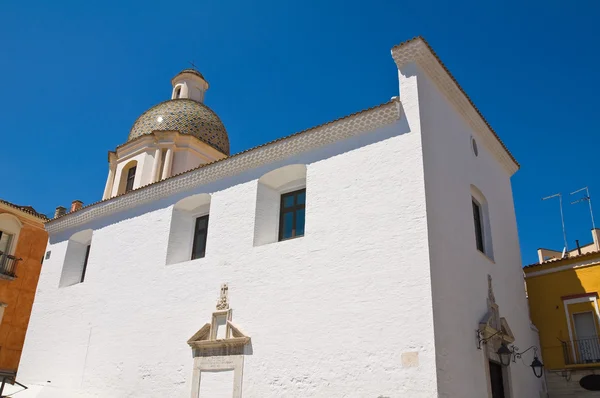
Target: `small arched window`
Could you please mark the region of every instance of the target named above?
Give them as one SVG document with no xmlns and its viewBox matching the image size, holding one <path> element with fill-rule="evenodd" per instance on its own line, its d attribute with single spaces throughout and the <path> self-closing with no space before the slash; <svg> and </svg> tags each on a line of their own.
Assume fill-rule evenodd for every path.
<svg viewBox="0 0 600 398">
<path fill-rule="evenodd" d="M 166 263 L 173 264 L 205 257 L 207 246 L 210 204 L 211 198 L 209 194 L 197 194 L 185 198 L 176 203 L 173 209 L 169 238 Z"/>
<path fill-rule="evenodd" d="M 119 184 L 118 194 L 121 194 L 129 192 L 134 189 L 135 185 L 135 181 L 137 169 L 137 161 L 133 160 L 124 166 L 121 172 Z"/>
<path fill-rule="evenodd" d="M 182 86 L 181 85 L 177 85 L 174 89 L 174 91 L 173 98 L 176 99 L 180 98 L 181 94 L 181 90 Z"/>
<path fill-rule="evenodd" d="M 304 236 L 305 230 L 306 184 L 306 165 L 296 164 L 282 167 L 265 174 L 258 180 L 257 195 L 254 245 L 257 246 L 265 244 Z"/>
</svg>

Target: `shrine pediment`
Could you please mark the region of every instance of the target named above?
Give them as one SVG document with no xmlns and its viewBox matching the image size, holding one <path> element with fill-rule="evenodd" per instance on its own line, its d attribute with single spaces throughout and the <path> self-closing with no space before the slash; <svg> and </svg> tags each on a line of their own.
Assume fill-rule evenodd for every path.
<svg viewBox="0 0 600 398">
<path fill-rule="evenodd" d="M 495 336 L 507 343 L 513 343 L 515 339 L 507 320 L 503 317 L 500 317 L 498 305 L 496 304 L 492 286 L 492 280 L 490 275 L 488 275 L 488 301 L 487 299 L 488 308 L 487 312 L 482 318 L 479 324 L 479 330 L 484 339 L 488 339 Z"/>
<path fill-rule="evenodd" d="M 217 302 L 217 309 L 212 314 L 211 322 L 207 323 L 198 330 L 187 342 L 189 346 L 195 349 L 226 347 L 242 347 L 250 342 L 250 337 L 243 332 L 239 327 L 232 322 L 232 309 L 229 308 L 228 297 L 228 287 L 225 283 L 221 288 L 221 294 Z"/>
</svg>

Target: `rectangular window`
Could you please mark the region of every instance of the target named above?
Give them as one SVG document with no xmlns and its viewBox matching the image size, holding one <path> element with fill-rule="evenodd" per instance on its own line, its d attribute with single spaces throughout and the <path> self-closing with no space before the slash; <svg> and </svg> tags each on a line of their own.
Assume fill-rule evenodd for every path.
<svg viewBox="0 0 600 398">
<path fill-rule="evenodd" d="M 206 216 L 198 217 L 195 224 L 193 243 L 191 260 L 205 257 L 208 223 L 209 217 L 207 214 Z"/>
<path fill-rule="evenodd" d="M 137 166 L 133 166 L 135 167 L 131 167 L 128 171 L 125 192 L 128 192 L 134 189 L 133 188 L 135 178 L 136 170 Z"/>
<path fill-rule="evenodd" d="M 482 219 L 482 210 L 480 204 L 473 199 L 472 200 L 473 213 L 474 225 L 475 229 L 476 245 L 477 249 L 483 253 L 485 253 L 484 248 L 483 226 Z"/>
<path fill-rule="evenodd" d="M 80 282 L 83 282 L 85 277 L 86 270 L 89 256 L 91 245 L 87 245 L 84 261 L 83 266 L 81 278 Z"/>
<path fill-rule="evenodd" d="M 279 232 L 279 241 L 299 237 L 304 235 L 305 225 L 305 203 L 306 189 L 302 189 L 297 191 L 292 192 L 281 195 Z"/>
</svg>

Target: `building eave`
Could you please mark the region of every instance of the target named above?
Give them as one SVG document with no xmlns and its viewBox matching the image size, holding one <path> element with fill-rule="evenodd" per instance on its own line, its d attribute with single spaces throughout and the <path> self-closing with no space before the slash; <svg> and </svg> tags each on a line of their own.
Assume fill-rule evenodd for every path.
<svg viewBox="0 0 600 398">
<path fill-rule="evenodd" d="M 517 161 L 458 82 L 424 38 L 419 36 L 394 46 L 391 51 L 398 69 L 409 63 L 415 63 L 425 71 L 428 76 L 453 105 L 461 116 L 465 119 L 467 123 L 483 141 L 486 147 L 494 154 L 509 173 L 513 175 L 520 167 Z"/>
<path fill-rule="evenodd" d="M 400 119 L 400 108 L 398 99 L 394 98 L 385 103 L 285 137 L 260 145 L 225 158 L 208 163 L 191 170 L 175 175 L 163 180 L 138 188 L 127 193 L 91 204 L 78 210 L 48 221 L 45 225 L 48 233 L 57 233 L 87 223 L 92 220 L 139 206 L 180 192 L 184 192 L 199 186 L 241 173 L 246 171 L 345 139 L 392 124 Z"/>
<path fill-rule="evenodd" d="M 7 208 L 8 211 L 15 211 L 24 217 L 40 223 L 44 223 L 49 220 L 45 215 L 35 212 L 33 212 L 23 208 L 23 207 L 4 200 L 0 200 L 0 208 L 3 207 Z"/>
</svg>

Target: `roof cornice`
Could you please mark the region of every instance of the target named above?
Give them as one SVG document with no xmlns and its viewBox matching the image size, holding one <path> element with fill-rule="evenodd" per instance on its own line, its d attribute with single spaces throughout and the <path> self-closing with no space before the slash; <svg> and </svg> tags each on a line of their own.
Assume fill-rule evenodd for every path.
<svg viewBox="0 0 600 398">
<path fill-rule="evenodd" d="M 126 210 L 182 192 L 280 160 L 309 151 L 370 131 L 392 124 L 401 117 L 398 99 L 393 99 L 388 102 L 344 117 L 247 150 L 223 159 L 202 165 L 197 168 L 145 186 L 113 198 L 91 204 L 79 210 L 51 220 L 46 223 L 46 230 L 50 233 L 57 233 L 89 222 L 93 220 Z"/>
<path fill-rule="evenodd" d="M 519 164 L 466 93 L 423 37 L 417 37 L 392 47 L 392 56 L 398 68 L 410 63 L 415 63 L 424 70 L 437 87 L 450 101 L 472 129 L 480 136 L 486 146 L 499 160 L 511 176 L 519 169 Z"/>
<path fill-rule="evenodd" d="M 12 211 L 16 212 L 20 215 L 26 219 L 37 222 L 37 223 L 42 224 L 49 220 L 45 215 L 38 213 L 34 213 L 30 211 L 12 203 L 0 199 L 0 209 L 4 208 L 8 212 Z"/>
</svg>

